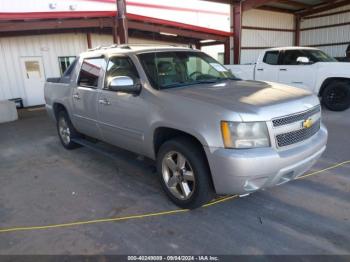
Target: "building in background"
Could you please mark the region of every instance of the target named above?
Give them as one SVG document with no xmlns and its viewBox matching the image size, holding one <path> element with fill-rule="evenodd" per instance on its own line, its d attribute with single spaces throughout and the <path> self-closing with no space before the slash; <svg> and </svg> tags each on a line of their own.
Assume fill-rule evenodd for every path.
<svg viewBox="0 0 350 262">
<path fill-rule="evenodd" d="M 230 63 L 234 62 L 243 64 L 254 63 L 263 49 L 274 47 L 299 45 L 317 47 L 335 57 L 344 57 L 347 47 L 350 43 L 350 4 L 345 0 L 338 0 L 337 7 L 324 0 L 315 0 L 311 2 L 306 0 L 288 1 L 289 5 L 276 0 L 266 1 L 245 0 L 241 2 L 251 7 L 242 13 L 240 48 L 235 48 L 233 41 L 234 32 L 231 26 L 233 10 L 228 0 L 209 0 L 205 1 L 195 0 L 126 0 L 129 31 L 129 43 L 137 43 L 191 45 L 209 54 L 221 62 Z M 87 49 L 102 45 L 110 45 L 117 42 L 115 28 L 116 0 L 6 0 L 0 0 L 0 71 L 0 100 L 21 98 L 25 106 L 44 104 L 43 87 L 45 78 L 60 76 L 77 55 Z M 297 11 L 304 7 L 303 15 L 299 21 Z M 239 49 L 238 55 L 232 54 Z M 324 10 L 316 13 L 311 11 Z"/>
<path fill-rule="evenodd" d="M 31 1 L 25 0 L 0 0 L 0 62 L 0 100 L 13 99 L 22 99 L 24 106 L 32 106 L 44 104 L 43 87 L 46 78 L 60 76 L 70 64 L 78 54 L 90 48 L 103 45 L 110 45 L 116 42 L 113 26 L 115 21 L 116 5 L 116 0 L 62 0 L 58 1 L 50 0 Z M 190 45 L 199 48 L 201 41 L 218 41 L 224 43 L 231 34 L 228 27 L 229 11 L 229 5 L 206 2 L 204 4 L 196 0 L 186 0 L 186 5 L 167 0 L 160 1 L 152 0 L 127 1 L 127 10 L 129 23 L 129 43 L 164 44 Z M 219 45 L 217 51 L 210 54 L 222 60 L 222 54 L 218 54 L 224 48 Z"/>
</svg>

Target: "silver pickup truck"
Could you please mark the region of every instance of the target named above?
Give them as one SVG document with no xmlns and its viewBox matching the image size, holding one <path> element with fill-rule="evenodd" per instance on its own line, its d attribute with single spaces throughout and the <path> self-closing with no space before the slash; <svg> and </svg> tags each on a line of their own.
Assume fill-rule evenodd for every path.
<svg viewBox="0 0 350 262">
<path fill-rule="evenodd" d="M 319 99 L 307 91 L 275 83 L 252 81 L 243 81 L 234 77 L 231 72 L 211 57 L 197 50 L 178 47 L 122 45 L 95 49 L 81 54 L 67 70 L 61 78 L 49 79 L 45 86 L 45 95 L 47 111 L 56 122 L 59 137 L 64 147 L 70 149 L 77 147 L 76 140 L 91 137 L 134 152 L 155 160 L 162 187 L 171 200 L 182 208 L 196 208 L 211 200 L 217 194 L 237 194 L 244 195 L 258 190 L 287 182 L 296 178 L 309 170 L 325 150 L 327 139 L 327 131 L 321 121 L 321 109 Z"/>
</svg>

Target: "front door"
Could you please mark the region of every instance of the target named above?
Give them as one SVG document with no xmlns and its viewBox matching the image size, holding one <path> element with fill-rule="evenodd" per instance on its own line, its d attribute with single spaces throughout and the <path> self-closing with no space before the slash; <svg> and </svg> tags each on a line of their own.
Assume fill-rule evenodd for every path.
<svg viewBox="0 0 350 262">
<path fill-rule="evenodd" d="M 306 56 L 303 50 L 297 50 L 286 50 L 283 54 L 281 58 L 281 62 L 279 68 L 278 78 L 278 82 L 292 86 L 302 88 L 307 90 L 312 91 L 315 84 L 316 78 L 316 72 L 314 64 L 302 64 L 298 62 L 298 58 Z"/>
<path fill-rule="evenodd" d="M 108 89 L 108 83 L 113 77 L 120 76 L 128 76 L 137 82 L 139 78 L 138 72 L 130 58 L 126 56 L 118 56 L 114 57 L 111 57 L 107 67 L 105 87 L 100 92 L 98 108 L 99 124 L 104 140 L 105 141 L 131 151 L 139 152 L 144 152 L 144 137 L 145 127 L 147 126 L 148 108 L 144 98 L 145 92 L 141 92 L 141 95 L 136 95 L 113 91 Z"/>
<path fill-rule="evenodd" d="M 20 57 L 20 61 L 22 69 L 22 77 L 23 77 L 26 96 L 26 100 L 24 98 L 25 106 L 33 106 L 45 104 L 44 95 L 45 74 L 42 59 L 41 57 Z"/>
<path fill-rule="evenodd" d="M 314 70 L 313 65 L 281 65 L 279 69 L 278 82 L 281 83 L 296 87 L 306 89 L 304 90 L 312 91 L 315 83 L 316 70 Z"/>
</svg>

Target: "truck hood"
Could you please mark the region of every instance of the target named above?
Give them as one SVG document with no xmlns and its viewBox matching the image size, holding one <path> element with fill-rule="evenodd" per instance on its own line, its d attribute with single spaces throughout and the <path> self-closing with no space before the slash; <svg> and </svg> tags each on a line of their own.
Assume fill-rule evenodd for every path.
<svg viewBox="0 0 350 262">
<path fill-rule="evenodd" d="M 347 74 L 347 76 L 350 76 L 350 63 L 344 62 L 319 62 L 317 64 L 319 68 L 324 68 L 328 70 L 328 72 L 333 73 L 343 73 L 343 72 Z"/>
<path fill-rule="evenodd" d="M 229 80 L 218 83 L 210 84 L 203 84 L 166 90 L 185 99 L 189 99 L 209 104 L 218 106 L 222 108 L 240 114 L 242 121 L 267 121 L 277 117 L 287 115 L 306 110 L 319 104 L 318 98 L 309 92 L 299 88 L 292 87 L 277 83 L 254 81 Z"/>
</svg>

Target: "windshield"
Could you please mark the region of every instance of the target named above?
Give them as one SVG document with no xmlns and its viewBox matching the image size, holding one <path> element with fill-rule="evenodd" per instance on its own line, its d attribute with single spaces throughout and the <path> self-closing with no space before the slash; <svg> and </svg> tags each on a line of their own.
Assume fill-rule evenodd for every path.
<svg viewBox="0 0 350 262">
<path fill-rule="evenodd" d="M 334 58 L 328 55 L 322 51 L 320 50 L 303 50 L 303 51 L 312 63 L 321 62 L 336 62 L 338 61 Z"/>
<path fill-rule="evenodd" d="M 224 80 L 231 79 L 235 79 L 232 73 L 228 70 L 225 67 L 209 56 L 200 52 L 177 51 L 173 52 L 160 52 L 146 53 L 138 55 L 140 61 L 152 85 L 158 89 L 164 89 L 176 87 L 185 86 L 202 83 L 213 83 Z"/>
</svg>

